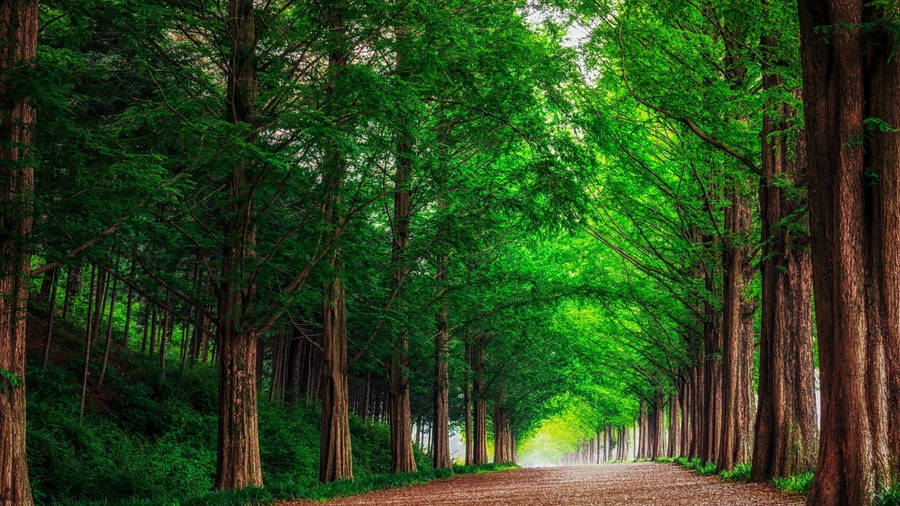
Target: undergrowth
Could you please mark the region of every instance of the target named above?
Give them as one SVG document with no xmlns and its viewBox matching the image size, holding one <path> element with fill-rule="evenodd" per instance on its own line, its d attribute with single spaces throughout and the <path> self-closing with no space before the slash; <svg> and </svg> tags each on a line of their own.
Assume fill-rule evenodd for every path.
<svg viewBox="0 0 900 506">
<path fill-rule="evenodd" d="M 774 477 L 772 480 L 773 485 L 780 490 L 789 493 L 797 493 L 804 494 L 808 492 L 811 486 L 813 479 L 813 472 L 806 472 L 801 474 L 784 477 Z"/>
<path fill-rule="evenodd" d="M 416 461 L 421 472 L 408 475 L 390 475 L 390 431 L 385 424 L 370 424 L 351 414 L 350 424 L 355 481 L 326 485 L 317 484 L 319 444 L 319 409 L 315 404 L 290 407 L 259 402 L 260 457 L 266 489 L 224 493 L 210 492 L 215 470 L 217 390 L 215 368 L 200 364 L 181 373 L 177 364 L 168 367 L 163 380 L 156 360 L 120 349 L 122 356 L 112 361 L 102 390 L 91 390 L 83 420 L 79 418 L 80 390 L 80 357 L 73 356 L 50 363 L 45 371 L 33 366 L 28 368 L 29 390 L 27 445 L 32 488 L 36 504 L 68 504 L 103 500 L 105 504 L 239 504 L 270 501 L 274 497 L 317 499 L 427 481 L 450 475 L 450 470 L 432 471 L 430 460 L 416 448 Z M 92 380 L 99 371 L 92 371 Z"/>
<path fill-rule="evenodd" d="M 875 506 L 900 506 L 900 482 L 895 481 L 894 485 L 890 488 L 884 489 L 876 495 L 875 502 L 874 501 Z"/>
<path fill-rule="evenodd" d="M 736 466 L 731 470 L 724 470 L 719 473 L 719 476 L 726 481 L 745 481 L 749 480 L 751 472 L 751 463 L 743 463 Z"/>
<path fill-rule="evenodd" d="M 699 458 L 691 459 L 684 457 L 678 457 L 673 459 L 665 459 L 663 460 L 657 459 L 657 461 L 673 462 L 689 469 L 696 470 L 699 474 L 704 475 L 716 474 L 716 463 L 714 462 L 702 463 Z"/>
</svg>

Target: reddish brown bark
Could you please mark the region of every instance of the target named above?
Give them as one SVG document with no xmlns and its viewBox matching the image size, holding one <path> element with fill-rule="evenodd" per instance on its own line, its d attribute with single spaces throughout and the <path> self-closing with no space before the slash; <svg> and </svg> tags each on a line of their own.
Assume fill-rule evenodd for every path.
<svg viewBox="0 0 900 506">
<path fill-rule="evenodd" d="M 449 305 L 443 301 L 436 317 L 436 331 L 434 339 L 435 366 L 434 381 L 433 442 L 433 468 L 451 468 L 449 441 L 449 376 L 447 360 L 449 336 Z M 447 255 L 441 255 L 437 261 L 437 270 L 436 281 L 441 288 L 446 281 L 447 271 Z M 442 202 L 438 205 L 442 208 L 446 205 Z"/>
<path fill-rule="evenodd" d="M 484 347 L 483 338 L 476 336 L 472 352 L 473 372 L 474 417 L 473 428 L 473 465 L 487 464 L 486 397 L 486 389 L 484 371 Z"/>
<path fill-rule="evenodd" d="M 325 482 L 352 478 L 352 458 L 349 425 L 349 394 L 347 348 L 346 307 L 343 283 L 339 277 L 326 284 L 323 296 L 323 327 L 321 371 L 322 427 L 321 432 L 319 480 Z M 335 248 L 330 262 L 338 262 L 339 250 Z"/>
<path fill-rule="evenodd" d="M 393 349 L 390 362 L 391 424 L 392 472 L 410 472 L 416 470 L 411 437 L 411 424 L 407 327 L 400 321 L 392 331 Z M 394 199 L 392 235 L 393 292 L 397 295 L 401 293 L 403 283 L 408 273 L 408 252 L 410 233 L 411 194 L 409 186 L 412 169 L 412 138 L 408 131 L 399 131 L 397 137 L 397 155 L 394 182 Z M 402 71 L 405 59 L 402 52 L 398 52 L 398 67 Z M 408 309 L 405 303 L 401 303 L 399 309 L 402 321 Z M 404 31 L 397 30 L 397 39 L 403 41 Z M 402 121 L 401 130 L 408 128 L 407 121 Z"/>
<path fill-rule="evenodd" d="M 215 486 L 218 490 L 262 485 L 257 418 L 257 389 L 256 362 L 258 334 L 252 330 L 247 316 L 253 312 L 256 288 L 250 281 L 252 273 L 245 270 L 255 256 L 256 238 L 255 214 L 251 178 L 252 162 L 237 159 L 226 183 L 231 197 L 224 228 L 224 240 L 218 301 L 217 350 L 219 377 L 219 397 L 217 463 Z M 258 88 L 256 62 L 256 39 L 255 18 L 252 0 L 230 0 L 226 28 L 231 44 L 227 68 L 226 120 L 235 125 L 248 125 L 255 120 L 256 100 Z M 166 339 L 164 332 L 160 343 Z"/>
<path fill-rule="evenodd" d="M 810 224 L 822 401 L 821 432 L 818 463 L 808 505 L 868 504 L 879 487 L 888 486 L 898 473 L 900 455 L 900 398 L 900 206 L 900 136 L 895 130 L 900 124 L 900 59 L 896 59 L 897 36 L 884 19 L 887 14 L 896 22 L 896 4 L 861 0 L 799 1 L 804 88 L 803 95 L 808 140 L 807 144 Z"/>
<path fill-rule="evenodd" d="M 31 245 L 34 174 L 29 151 L 35 119 L 35 110 L 29 97 L 12 88 L 6 77 L 33 65 L 37 50 L 38 8 L 36 0 L 0 0 L 0 160 L 3 182 L 0 206 L 0 298 L 0 371 L 17 378 L 22 385 L 14 385 L 7 379 L 0 378 L 0 500 L 15 506 L 33 504 L 26 458 L 25 340 Z"/>
<path fill-rule="evenodd" d="M 352 478 L 352 456 L 349 423 L 350 406 L 347 321 L 345 288 L 343 283 L 342 234 L 346 219 L 342 211 L 341 191 L 346 173 L 346 160 L 337 140 L 331 140 L 325 149 L 324 170 L 327 194 L 325 199 L 324 218 L 329 231 L 332 248 L 327 257 L 331 273 L 323 288 L 323 329 L 321 366 L 317 384 L 311 391 L 316 391 L 322 400 L 322 412 L 319 480 L 325 482 Z M 338 117 L 338 96 L 335 90 L 337 81 L 348 63 L 348 52 L 343 41 L 345 26 L 340 7 L 336 4 L 329 4 L 324 13 L 326 27 L 333 37 L 328 57 L 328 77 L 325 90 L 327 106 L 334 117 Z M 331 124 L 336 128 L 341 127 L 341 119 L 334 119 Z"/>
<path fill-rule="evenodd" d="M 668 404 L 669 409 L 668 414 L 668 439 L 666 447 L 666 457 L 674 457 L 680 455 L 680 448 L 679 450 L 681 421 L 680 407 L 677 389 L 675 394 L 669 397 Z"/>
<path fill-rule="evenodd" d="M 787 130 L 787 122 L 795 114 L 786 103 L 778 103 L 771 114 L 766 114 L 763 121 L 762 172 L 759 189 L 763 247 L 761 264 L 762 288 L 759 389 L 759 407 L 757 412 L 751 474 L 752 481 L 768 482 L 772 477 L 796 475 L 814 469 L 818 448 L 812 339 L 812 314 L 811 310 L 812 270 L 808 246 L 809 236 L 799 227 L 791 226 L 805 217 L 794 217 L 804 202 L 789 196 L 791 189 L 799 184 L 805 157 L 802 132 L 794 150 L 789 149 L 791 140 L 779 132 Z M 781 85 L 781 78 L 772 72 L 763 77 L 763 87 L 770 89 Z M 776 41 L 768 37 L 763 39 L 764 47 L 775 47 Z"/>
<path fill-rule="evenodd" d="M 750 259 L 747 244 L 751 220 L 751 207 L 743 194 L 744 190 L 742 182 L 736 182 L 736 187 L 727 193 L 731 204 L 725 214 L 725 229 L 730 240 L 723 254 L 724 291 L 722 345 L 722 423 L 718 451 L 716 461 L 719 470 L 731 470 L 735 465 L 750 460 L 752 427 L 749 413 L 752 391 L 751 373 L 753 364 L 752 347 L 752 313 L 746 314 L 747 303 L 743 294 L 745 286 L 749 281 L 748 275 Z"/>
<path fill-rule="evenodd" d="M 515 443 L 509 418 L 506 409 L 503 405 L 503 401 L 501 398 L 495 405 L 493 421 L 494 435 L 494 448 L 493 463 L 515 463 L 515 458 L 514 453 Z"/>
</svg>

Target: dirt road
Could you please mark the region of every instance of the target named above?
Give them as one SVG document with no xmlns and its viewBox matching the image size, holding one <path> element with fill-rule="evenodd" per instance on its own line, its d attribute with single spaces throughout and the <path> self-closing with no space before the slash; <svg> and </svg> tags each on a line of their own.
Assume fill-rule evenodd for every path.
<svg viewBox="0 0 900 506">
<path fill-rule="evenodd" d="M 379 491 L 359 496 L 339 499 L 325 503 L 331 505 L 589 505 L 716 505 L 786 505 L 803 504 L 804 497 L 784 494 L 767 485 L 725 482 L 714 476 L 703 476 L 673 464 L 633 463 L 566 467 L 519 469 L 494 473 L 464 476 L 401 489 Z"/>
</svg>

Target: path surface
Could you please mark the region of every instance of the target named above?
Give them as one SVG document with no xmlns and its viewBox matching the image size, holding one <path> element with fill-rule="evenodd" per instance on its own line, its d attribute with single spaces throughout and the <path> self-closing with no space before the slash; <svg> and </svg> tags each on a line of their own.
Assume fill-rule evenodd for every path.
<svg viewBox="0 0 900 506">
<path fill-rule="evenodd" d="M 703 476 L 673 464 L 636 463 L 548 468 L 519 469 L 501 472 L 464 476 L 401 489 L 387 490 L 326 502 L 330 505 L 596 505 L 784 505 L 803 504 L 803 497 L 781 493 L 769 485 L 726 482 L 715 476 Z"/>
</svg>

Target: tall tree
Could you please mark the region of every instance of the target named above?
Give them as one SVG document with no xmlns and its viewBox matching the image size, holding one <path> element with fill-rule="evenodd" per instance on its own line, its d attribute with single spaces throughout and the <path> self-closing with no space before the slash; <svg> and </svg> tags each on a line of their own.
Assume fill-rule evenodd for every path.
<svg viewBox="0 0 900 506">
<path fill-rule="evenodd" d="M 321 380 L 322 413 L 319 480 L 326 482 L 353 477 L 349 421 L 348 345 L 346 297 L 343 276 L 344 267 L 340 243 L 346 219 L 341 202 L 341 191 L 346 173 L 346 163 L 340 138 L 326 140 L 324 168 L 323 172 L 326 182 L 326 198 L 324 208 L 324 217 L 332 246 L 327 263 L 330 271 L 323 287 L 323 326 Z M 346 70 L 349 56 L 346 46 L 344 20 L 342 10 L 345 6 L 343 2 L 326 2 L 322 3 L 322 21 L 329 34 L 328 71 L 324 94 L 327 102 L 325 108 L 334 129 L 340 129 L 343 112 L 337 109 L 336 82 Z"/>
<path fill-rule="evenodd" d="M 254 310 L 256 288 L 250 267 L 256 254 L 257 231 L 254 186 L 259 169 L 239 146 L 226 185 L 230 202 L 223 232 L 224 237 L 218 298 L 218 319 L 217 332 L 219 376 L 218 454 L 215 487 L 221 489 L 263 485 L 259 448 L 257 409 L 257 380 L 256 374 L 258 333 L 251 326 L 248 317 Z M 225 117 L 244 137 L 244 142 L 253 143 L 253 124 L 256 119 L 258 86 L 256 62 L 257 35 L 253 0 L 229 0 L 226 28 L 230 45 L 226 64 L 227 86 Z"/>
<path fill-rule="evenodd" d="M 890 486 L 900 470 L 900 398 L 900 185 L 900 60 L 896 59 L 898 14 L 896 2 L 868 2 L 861 0 L 798 1 L 803 73 L 803 98 L 808 141 L 806 148 L 812 257 L 822 401 L 821 436 L 817 469 L 807 505 L 869 504 L 880 487 Z"/>
<path fill-rule="evenodd" d="M 814 469 L 818 447 L 818 435 L 812 339 L 812 317 L 811 306 L 812 276 L 802 171 L 805 166 L 804 132 L 796 129 L 795 90 L 782 77 L 796 60 L 778 39 L 782 35 L 774 31 L 762 37 L 763 87 L 776 96 L 764 112 L 762 135 L 762 170 L 759 189 L 762 249 L 760 270 L 762 280 L 758 405 L 755 427 L 751 477 L 754 481 L 767 482 L 773 477 L 796 475 Z M 768 19 L 777 20 L 786 6 L 783 2 L 764 3 Z M 794 39 L 797 35 L 790 33 L 787 37 Z"/>
<path fill-rule="evenodd" d="M 26 410 L 25 387 L 26 318 L 31 262 L 32 205 L 34 185 L 34 171 L 32 163 L 32 133 L 36 115 L 26 80 L 14 78 L 27 72 L 34 64 L 37 52 L 38 20 L 38 0 L 2 0 L 0 4 L 0 144 L 0 163 L 2 167 L 3 189 L 0 198 L 0 283 L 0 497 L 6 503 L 16 506 L 33 504 L 26 458 Z"/>
</svg>

